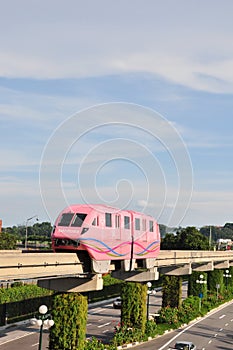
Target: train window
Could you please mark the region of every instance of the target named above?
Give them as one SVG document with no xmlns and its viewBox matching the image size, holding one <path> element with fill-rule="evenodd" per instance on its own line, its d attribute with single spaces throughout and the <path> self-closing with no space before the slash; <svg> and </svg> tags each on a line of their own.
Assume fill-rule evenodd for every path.
<svg viewBox="0 0 233 350">
<path fill-rule="evenodd" d="M 87 215 L 88 214 L 81 213 L 77 213 L 76 212 L 75 217 L 71 225 L 72 226 L 77 227 L 81 227 Z"/>
<path fill-rule="evenodd" d="M 115 218 L 115 227 L 118 228 L 120 227 L 120 215 L 116 215 Z"/>
<path fill-rule="evenodd" d="M 149 231 L 151 232 L 155 231 L 153 229 L 153 221 L 149 221 Z"/>
<path fill-rule="evenodd" d="M 93 219 L 92 225 L 94 226 L 98 226 L 99 224 L 99 219 L 98 221 L 99 217 L 97 217 Z"/>
<path fill-rule="evenodd" d="M 74 215 L 74 213 L 66 213 L 62 214 L 62 216 L 60 222 L 59 221 L 58 226 L 69 226 L 70 223 Z"/>
<path fill-rule="evenodd" d="M 110 213 L 105 213 L 105 223 L 106 227 L 112 227 L 112 214 Z"/>
<path fill-rule="evenodd" d="M 135 230 L 140 230 L 140 219 L 139 218 L 135 218 Z"/>
<path fill-rule="evenodd" d="M 130 229 L 130 217 L 126 216 L 124 216 L 124 228 L 126 229 Z"/>
<path fill-rule="evenodd" d="M 142 219 L 142 230 L 145 231 L 146 231 L 146 219 Z"/>
</svg>

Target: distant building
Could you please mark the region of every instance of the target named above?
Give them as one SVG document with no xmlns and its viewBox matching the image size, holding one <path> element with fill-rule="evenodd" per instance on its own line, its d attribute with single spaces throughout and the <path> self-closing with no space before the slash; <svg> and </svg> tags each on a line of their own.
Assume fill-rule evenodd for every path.
<svg viewBox="0 0 233 350">
<path fill-rule="evenodd" d="M 217 244 L 218 250 L 230 250 L 232 246 L 233 243 L 231 239 L 223 239 L 221 238 L 217 240 Z"/>
<path fill-rule="evenodd" d="M 2 220 L 0 218 L 0 232 L 2 232 Z"/>
</svg>

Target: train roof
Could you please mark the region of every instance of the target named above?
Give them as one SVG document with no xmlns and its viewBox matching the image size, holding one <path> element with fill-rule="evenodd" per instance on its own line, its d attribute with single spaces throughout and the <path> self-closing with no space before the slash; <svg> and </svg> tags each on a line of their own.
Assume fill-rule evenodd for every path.
<svg viewBox="0 0 233 350">
<path fill-rule="evenodd" d="M 70 209 L 70 211 L 77 210 L 77 207 L 80 207 L 80 209 L 91 209 L 102 212 L 106 212 L 106 210 L 107 210 L 112 213 L 121 212 L 132 213 L 140 215 L 143 215 L 152 218 L 154 221 L 155 219 L 155 218 L 145 213 L 127 209 L 121 209 L 113 207 L 107 205 L 99 204 L 83 204 L 79 203 L 81 204 L 72 204 L 62 210 L 64 211 L 68 211 L 66 210 Z"/>
</svg>

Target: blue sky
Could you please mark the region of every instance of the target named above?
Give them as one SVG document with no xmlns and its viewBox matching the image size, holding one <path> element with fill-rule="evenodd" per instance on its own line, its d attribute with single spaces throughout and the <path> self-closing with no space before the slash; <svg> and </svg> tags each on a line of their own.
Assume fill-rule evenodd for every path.
<svg viewBox="0 0 233 350">
<path fill-rule="evenodd" d="M 222 225 L 233 220 L 233 166 L 232 162 L 233 146 L 233 47 L 232 43 L 233 27 L 232 18 L 233 4 L 231 0 L 177 1 L 82 1 L 15 1 L 1 2 L 0 23 L 1 36 L 0 41 L 0 72 L 1 170 L 0 193 L 1 197 L 0 214 L 4 227 L 24 224 L 28 218 L 38 215 L 40 221 L 53 221 L 65 205 L 78 202 L 100 203 L 147 212 L 157 218 L 160 223 L 172 226 L 187 226 Z"/>
</svg>

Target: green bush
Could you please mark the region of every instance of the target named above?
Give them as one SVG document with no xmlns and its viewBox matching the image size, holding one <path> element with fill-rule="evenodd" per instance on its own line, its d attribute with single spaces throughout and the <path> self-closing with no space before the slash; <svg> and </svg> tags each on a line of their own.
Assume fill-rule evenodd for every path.
<svg viewBox="0 0 233 350">
<path fill-rule="evenodd" d="M 6 288 L 8 289 L 2 288 L 0 290 L 0 304 L 14 302 L 32 298 L 40 297 L 45 296 L 51 295 L 55 292 L 42 288 L 41 288 L 36 285 L 24 285 L 22 286 L 15 286 L 11 288 Z"/>
<path fill-rule="evenodd" d="M 147 289 L 147 285 L 133 282 L 129 282 L 122 284 L 122 291 L 121 296 L 122 300 L 121 319 L 121 323 L 128 328 L 132 328 L 132 327 L 140 329 L 143 335 L 145 331 L 146 319 L 146 311 Z"/>
<path fill-rule="evenodd" d="M 160 311 L 160 315 L 158 319 L 158 323 L 165 323 L 176 326 L 179 324 L 178 313 L 178 308 L 173 308 L 169 306 L 165 307 L 162 307 Z"/>
<path fill-rule="evenodd" d="M 50 329 L 49 345 L 49 349 L 54 350 L 83 350 L 86 342 L 86 333 L 87 311 L 87 298 L 83 296 L 78 293 L 65 293 L 55 296 L 53 303 L 52 312 L 52 317 L 54 321 L 54 326 Z"/>
<path fill-rule="evenodd" d="M 126 344 L 138 341 L 143 341 L 144 337 L 144 333 L 142 333 L 141 329 L 136 327 L 129 327 L 125 325 L 117 327 L 116 326 L 116 331 L 114 336 L 111 342 L 112 345 L 117 346 Z"/>
<path fill-rule="evenodd" d="M 153 338 L 157 335 L 158 335 L 158 327 L 155 321 L 151 320 L 148 320 L 146 323 L 146 327 L 145 331 L 144 340 L 147 340 L 149 336 Z"/>
</svg>

